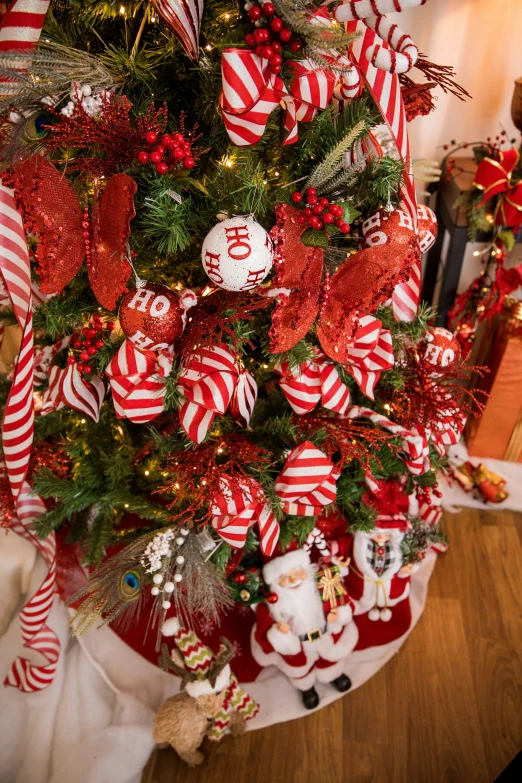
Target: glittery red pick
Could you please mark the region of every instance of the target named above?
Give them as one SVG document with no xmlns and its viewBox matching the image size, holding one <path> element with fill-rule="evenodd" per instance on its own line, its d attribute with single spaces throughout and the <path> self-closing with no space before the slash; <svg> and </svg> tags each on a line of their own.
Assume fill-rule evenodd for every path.
<svg viewBox="0 0 522 783">
<path fill-rule="evenodd" d="M 78 272 L 85 256 L 85 247 L 82 232 L 82 214 L 77 194 L 64 175 L 57 170 L 53 164 L 43 157 L 35 155 L 14 168 L 13 182 L 18 203 L 23 215 L 26 233 L 36 235 L 38 239 L 36 254 L 40 279 L 40 291 L 45 294 L 60 293 Z"/>
<path fill-rule="evenodd" d="M 413 255 L 407 248 L 392 244 L 385 244 L 362 250 L 348 258 L 331 278 L 328 300 L 322 304 L 321 315 L 317 327 L 317 335 L 325 353 L 336 362 L 345 363 L 348 359 L 348 351 L 360 314 L 373 313 L 379 305 L 390 297 L 396 284 L 406 279 Z"/>
<path fill-rule="evenodd" d="M 279 204 L 275 207 L 277 222 L 271 232 L 271 236 L 275 243 L 275 261 L 278 270 L 273 282 L 274 289 L 281 287 L 291 289 L 290 295 L 280 295 L 272 316 L 272 325 L 270 331 L 270 352 L 279 353 L 289 350 L 307 334 L 314 322 L 318 312 L 323 266 L 323 252 L 320 248 L 306 247 L 300 240 L 300 236 L 307 227 L 300 226 L 295 219 L 301 214 L 296 208 L 283 204 Z"/>
<path fill-rule="evenodd" d="M 130 220 L 135 216 L 134 199 L 137 189 L 135 181 L 127 174 L 117 174 L 110 179 L 98 203 L 93 206 L 93 218 L 92 222 L 93 242 L 91 257 L 91 262 L 88 266 L 90 285 L 98 301 L 108 310 L 114 310 L 118 299 L 124 291 L 127 282 L 131 274 L 131 268 L 126 258 L 127 243 L 130 233 Z"/>
</svg>

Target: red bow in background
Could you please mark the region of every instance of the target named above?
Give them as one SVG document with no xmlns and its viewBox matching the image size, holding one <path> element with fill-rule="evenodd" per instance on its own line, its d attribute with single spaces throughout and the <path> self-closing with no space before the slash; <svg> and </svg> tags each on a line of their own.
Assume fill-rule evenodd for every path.
<svg viewBox="0 0 522 783">
<path fill-rule="evenodd" d="M 498 152 L 498 160 L 486 157 L 479 163 L 473 185 L 484 192 L 481 204 L 496 195 L 500 196 L 495 210 L 494 219 L 495 225 L 515 226 L 522 223 L 522 181 L 511 187 L 511 174 L 519 162 L 519 153 L 517 149 L 513 148 L 508 150 Z"/>
<path fill-rule="evenodd" d="M 100 198 L 93 201 L 92 224 L 83 212 L 76 192 L 65 176 L 50 162 L 36 154 L 16 167 L 13 176 L 13 185 L 26 232 L 38 236 L 38 244 L 35 254 L 39 269 L 41 292 L 45 294 L 60 293 L 79 271 L 86 257 L 90 284 L 98 301 L 109 310 L 114 310 L 131 274 L 131 268 L 126 258 L 128 240 L 130 232 L 130 220 L 135 216 L 134 199 L 137 187 L 133 179 L 125 174 L 117 174 L 109 180 Z"/>
</svg>

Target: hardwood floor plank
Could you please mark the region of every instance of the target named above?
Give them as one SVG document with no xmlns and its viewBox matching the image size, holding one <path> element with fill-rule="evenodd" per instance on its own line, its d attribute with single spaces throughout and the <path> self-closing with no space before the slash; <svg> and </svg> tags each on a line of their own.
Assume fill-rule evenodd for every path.
<svg viewBox="0 0 522 783">
<path fill-rule="evenodd" d="M 188 769 L 170 749 L 154 754 L 143 776 L 143 783 L 303 783 L 476 783 L 492 783 L 522 746 L 522 594 L 520 577 L 522 558 L 522 514 L 497 510 L 482 512 L 467 508 L 456 515 L 445 515 L 444 525 L 451 539 L 449 552 L 440 557 L 432 577 L 426 609 L 417 626 L 398 654 L 370 681 L 347 697 L 301 720 L 272 726 L 237 739 L 227 737 L 200 768 Z"/>
</svg>

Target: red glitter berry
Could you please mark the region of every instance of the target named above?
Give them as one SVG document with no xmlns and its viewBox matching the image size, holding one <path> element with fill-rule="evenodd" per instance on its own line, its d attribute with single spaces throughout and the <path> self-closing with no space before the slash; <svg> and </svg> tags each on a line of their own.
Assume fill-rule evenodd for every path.
<svg viewBox="0 0 522 783">
<path fill-rule="evenodd" d="M 276 75 L 280 73 L 281 71 L 281 65 L 274 65 L 271 61 L 271 65 L 270 65 L 272 73 L 276 74 Z"/>
<path fill-rule="evenodd" d="M 265 16 L 269 17 L 274 15 L 275 11 L 275 7 L 274 6 L 271 2 L 267 2 L 262 5 L 262 12 Z"/>
<path fill-rule="evenodd" d="M 251 47 L 254 46 L 255 41 L 254 38 L 253 34 L 249 33 L 247 34 L 246 34 L 244 39 L 247 46 Z"/>
<path fill-rule="evenodd" d="M 80 360 L 83 362 L 85 362 L 89 360 L 90 358 L 90 354 L 86 351 L 82 351 L 79 356 Z"/>
<path fill-rule="evenodd" d="M 159 163 L 161 160 L 162 156 L 159 152 L 155 150 L 150 155 L 150 161 L 155 164 Z"/>
<path fill-rule="evenodd" d="M 273 49 L 276 54 L 280 54 L 280 53 L 282 49 L 281 43 L 277 41 L 271 41 L 271 45 Z M 282 63 L 282 59 L 281 57 L 281 61 Z"/>
<path fill-rule="evenodd" d="M 341 226 L 339 226 L 340 231 L 344 234 L 346 234 L 350 232 L 350 226 L 347 224 L 343 222 Z"/>
<path fill-rule="evenodd" d="M 303 214 L 299 214 L 296 219 L 298 224 L 301 225 L 305 225 L 308 221 L 307 216 Z"/>
<path fill-rule="evenodd" d="M 278 17 L 274 17 L 270 22 L 270 27 L 272 31 L 278 33 L 283 29 L 284 25 L 283 21 L 282 19 Z"/>
<path fill-rule="evenodd" d="M 302 45 L 301 41 L 297 40 L 293 40 L 295 41 L 291 41 L 289 47 L 291 52 L 295 53 L 299 52 L 302 48 L 303 45 Z"/>
<path fill-rule="evenodd" d="M 274 52 L 273 48 L 269 45 L 264 45 L 262 53 L 262 57 L 269 60 L 273 57 L 274 53 Z"/>
<path fill-rule="evenodd" d="M 104 341 L 100 339 L 101 340 L 97 340 L 95 344 L 96 345 L 97 349 L 102 349 L 104 346 Z"/>
<path fill-rule="evenodd" d="M 283 60 L 282 56 L 278 53 L 277 53 L 275 48 L 275 44 L 271 46 L 274 52 L 274 53 L 270 61 L 272 66 L 277 67 L 281 66 Z"/>
<path fill-rule="evenodd" d="M 188 156 L 184 158 L 183 163 L 183 167 L 186 169 L 191 169 L 194 167 L 195 163 L 194 159 L 192 157 Z"/>
<path fill-rule="evenodd" d="M 304 210 L 304 215 L 308 217 L 312 216 L 312 210 L 310 207 L 306 207 Z"/>
<path fill-rule="evenodd" d="M 68 356 L 67 360 L 67 364 L 69 365 L 73 365 L 76 364 L 76 360 L 74 356 Z"/>
<path fill-rule="evenodd" d="M 75 349 L 79 349 L 83 347 L 83 342 L 79 340 L 74 340 L 73 345 L 73 346 Z"/>
<path fill-rule="evenodd" d="M 279 34 L 280 40 L 285 43 L 289 42 L 292 36 L 292 33 L 290 29 L 283 27 Z"/>
<path fill-rule="evenodd" d="M 315 188 L 313 187 L 308 187 L 306 190 L 306 194 L 309 196 L 316 196 L 317 192 Z"/>
<path fill-rule="evenodd" d="M 172 152 L 172 156 L 175 160 L 179 160 L 183 159 L 184 156 L 185 158 L 185 153 L 181 147 L 176 147 Z"/>
<path fill-rule="evenodd" d="M 299 192 L 297 191 L 293 193 L 291 197 L 293 202 L 296 203 L 300 203 L 302 200 L 302 194 Z"/>
<path fill-rule="evenodd" d="M 155 131 L 150 131 L 145 134 L 145 140 L 148 144 L 152 145 L 153 144 L 157 141 L 158 135 Z"/>
<path fill-rule="evenodd" d="M 163 161 L 157 164 L 156 165 L 156 171 L 161 175 L 165 175 L 168 171 L 168 165 L 164 162 Z"/>
<path fill-rule="evenodd" d="M 313 214 L 317 215 L 318 216 L 322 214 L 323 208 L 319 203 L 315 205 L 312 210 Z"/>
<path fill-rule="evenodd" d="M 149 153 L 146 151 L 140 151 L 137 156 L 138 161 L 142 164 L 144 164 L 148 163 L 149 159 Z"/>
<path fill-rule="evenodd" d="M 174 134 L 173 137 L 173 142 L 178 146 L 183 143 L 184 143 L 184 138 L 182 134 L 178 132 L 179 133 Z"/>
<path fill-rule="evenodd" d="M 167 133 L 162 136 L 162 138 L 161 142 L 164 147 L 167 148 L 170 142 L 172 142 L 172 135 Z"/>
<path fill-rule="evenodd" d="M 97 334 L 96 330 L 90 327 L 87 330 L 87 332 L 84 332 L 87 338 L 88 337 L 90 339 L 96 338 Z"/>
<path fill-rule="evenodd" d="M 88 349 L 88 353 L 91 357 L 92 356 L 96 354 L 98 349 L 94 346 L 90 346 Z"/>
<path fill-rule="evenodd" d="M 307 204 L 312 206 L 316 204 L 317 204 L 317 197 L 314 195 L 308 195 L 307 200 Z"/>
<path fill-rule="evenodd" d="M 327 224 L 331 224 L 334 220 L 334 215 L 330 212 L 325 212 L 322 217 L 323 222 Z"/>
<path fill-rule="evenodd" d="M 255 48 L 254 51 L 255 53 L 258 57 L 262 57 L 262 52 L 264 48 L 264 44 L 260 43 L 258 43 Z"/>
<path fill-rule="evenodd" d="M 248 14 L 250 20 L 254 22 L 259 20 L 260 19 L 262 14 L 261 9 L 257 6 L 253 6 L 249 9 Z"/>
</svg>

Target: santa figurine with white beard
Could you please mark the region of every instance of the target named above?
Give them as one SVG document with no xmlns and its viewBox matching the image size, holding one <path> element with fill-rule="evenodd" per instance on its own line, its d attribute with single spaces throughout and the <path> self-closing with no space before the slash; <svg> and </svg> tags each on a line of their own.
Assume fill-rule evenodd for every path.
<svg viewBox="0 0 522 783">
<path fill-rule="evenodd" d="M 352 683 L 344 671 L 345 660 L 357 644 L 358 632 L 352 620 L 354 605 L 342 585 L 341 576 L 348 572 L 343 560 L 338 561 L 339 572 L 330 570 L 319 572 L 319 583 L 316 579 L 317 566 L 312 564 L 306 549 L 296 549 L 269 561 L 263 568 L 263 577 L 271 591 L 267 602 L 258 605 L 256 624 L 252 630 L 251 645 L 253 658 L 263 667 L 275 665 L 302 694 L 304 707 L 314 709 L 320 701 L 314 686 L 317 682 L 330 683 L 341 692 L 348 691 Z M 328 581 L 340 591 L 323 588 L 323 599 L 319 591 Z"/>
</svg>

